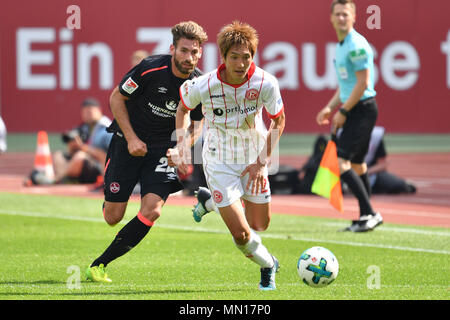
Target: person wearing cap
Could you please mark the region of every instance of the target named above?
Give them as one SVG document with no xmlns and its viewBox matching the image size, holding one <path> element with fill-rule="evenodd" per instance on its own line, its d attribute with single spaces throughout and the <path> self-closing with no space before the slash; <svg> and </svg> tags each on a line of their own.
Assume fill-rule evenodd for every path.
<svg viewBox="0 0 450 320">
<path fill-rule="evenodd" d="M 75 128 L 62 134 L 63 141 L 67 146 L 67 152 L 58 151 L 53 154 L 53 160 L 55 172 L 55 179 L 54 183 L 79 183 L 83 184 L 99 182 L 102 178 L 107 151 L 112 137 L 112 133 L 108 133 L 106 129 L 111 123 L 111 119 L 103 115 L 101 105 L 97 99 L 88 96 L 81 104 L 81 115 L 82 123 Z"/>
</svg>

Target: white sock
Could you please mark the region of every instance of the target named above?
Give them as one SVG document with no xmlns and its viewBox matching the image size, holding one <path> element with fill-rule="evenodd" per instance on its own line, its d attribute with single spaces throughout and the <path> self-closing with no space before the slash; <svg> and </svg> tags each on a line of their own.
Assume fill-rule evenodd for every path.
<svg viewBox="0 0 450 320">
<path fill-rule="evenodd" d="M 209 198 L 205 203 L 206 208 L 209 212 L 211 211 L 215 211 L 213 212 L 219 213 L 219 211 L 214 201 L 211 196 L 210 200 Z"/>
<path fill-rule="evenodd" d="M 272 256 L 267 249 L 262 243 L 260 236 L 256 234 L 252 229 L 250 235 L 250 240 L 246 244 L 242 245 L 236 244 L 237 248 L 243 252 L 245 256 L 257 264 L 262 268 L 269 268 L 273 267 L 273 260 Z"/>
</svg>

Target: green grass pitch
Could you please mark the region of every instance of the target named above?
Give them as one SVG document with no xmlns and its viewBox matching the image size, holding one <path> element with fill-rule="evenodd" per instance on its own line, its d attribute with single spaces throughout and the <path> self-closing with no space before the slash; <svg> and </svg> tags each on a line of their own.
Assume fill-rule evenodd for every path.
<svg viewBox="0 0 450 320">
<path fill-rule="evenodd" d="M 178 206 L 165 206 L 161 217 L 144 240 L 134 250 L 109 264 L 107 271 L 113 282 L 108 284 L 86 282 L 83 270 L 107 247 L 123 224 L 134 216 L 138 210 L 138 203 L 130 202 L 123 223 L 111 228 L 102 220 L 100 199 L 0 193 L 0 300 L 7 300 L 92 300 L 103 299 L 182 300 L 381 300 L 447 300 L 450 296 L 450 233 L 448 229 L 384 224 L 374 232 L 362 234 L 337 232 L 349 222 L 341 220 L 274 214 L 269 229 L 261 234 L 264 244 L 280 261 L 281 269 L 277 276 L 277 291 L 263 292 L 258 290 L 259 268 L 237 250 L 219 215 L 213 213 L 206 216 L 200 225 L 192 220 L 190 208 Z M 297 259 L 305 249 L 318 245 L 330 249 L 339 260 L 340 270 L 337 279 L 328 287 L 317 289 L 308 287 L 299 280 L 296 268 Z"/>
</svg>

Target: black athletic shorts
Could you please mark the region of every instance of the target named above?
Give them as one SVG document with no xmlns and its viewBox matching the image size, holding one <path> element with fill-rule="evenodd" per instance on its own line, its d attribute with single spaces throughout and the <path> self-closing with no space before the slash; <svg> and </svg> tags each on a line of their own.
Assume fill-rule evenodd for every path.
<svg viewBox="0 0 450 320">
<path fill-rule="evenodd" d="M 349 112 L 347 118 L 342 129 L 342 132 L 337 141 L 337 154 L 339 158 L 349 160 L 353 163 L 358 164 L 362 164 L 368 151 L 371 134 L 376 122 L 378 114 L 378 110 L 375 98 L 371 98 L 358 102 Z"/>
<path fill-rule="evenodd" d="M 147 144 L 148 153 L 143 157 L 135 157 L 129 154 L 126 139 L 114 134 L 110 144 L 106 160 L 104 183 L 104 193 L 106 201 L 115 202 L 127 202 L 136 184 L 139 182 L 141 189 L 141 197 L 149 193 L 154 193 L 161 197 L 165 202 L 170 194 L 182 190 L 183 186 L 179 180 L 177 174 L 176 169 L 168 166 L 168 160 L 166 156 L 167 149 L 161 148 L 152 148 Z"/>
</svg>

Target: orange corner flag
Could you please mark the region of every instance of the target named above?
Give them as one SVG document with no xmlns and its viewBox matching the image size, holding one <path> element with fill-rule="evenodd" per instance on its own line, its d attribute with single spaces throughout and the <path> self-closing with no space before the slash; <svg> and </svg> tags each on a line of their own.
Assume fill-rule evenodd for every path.
<svg viewBox="0 0 450 320">
<path fill-rule="evenodd" d="M 323 155 L 311 189 L 312 192 L 328 199 L 329 199 L 330 204 L 340 212 L 343 213 L 343 199 L 340 181 L 340 173 L 336 145 L 334 141 L 330 140 L 327 145 Z"/>
<path fill-rule="evenodd" d="M 54 179 L 54 172 L 48 139 L 47 131 L 39 131 L 37 135 L 37 146 L 34 163 L 34 168 L 36 171 L 43 172 L 48 179 Z"/>
</svg>

